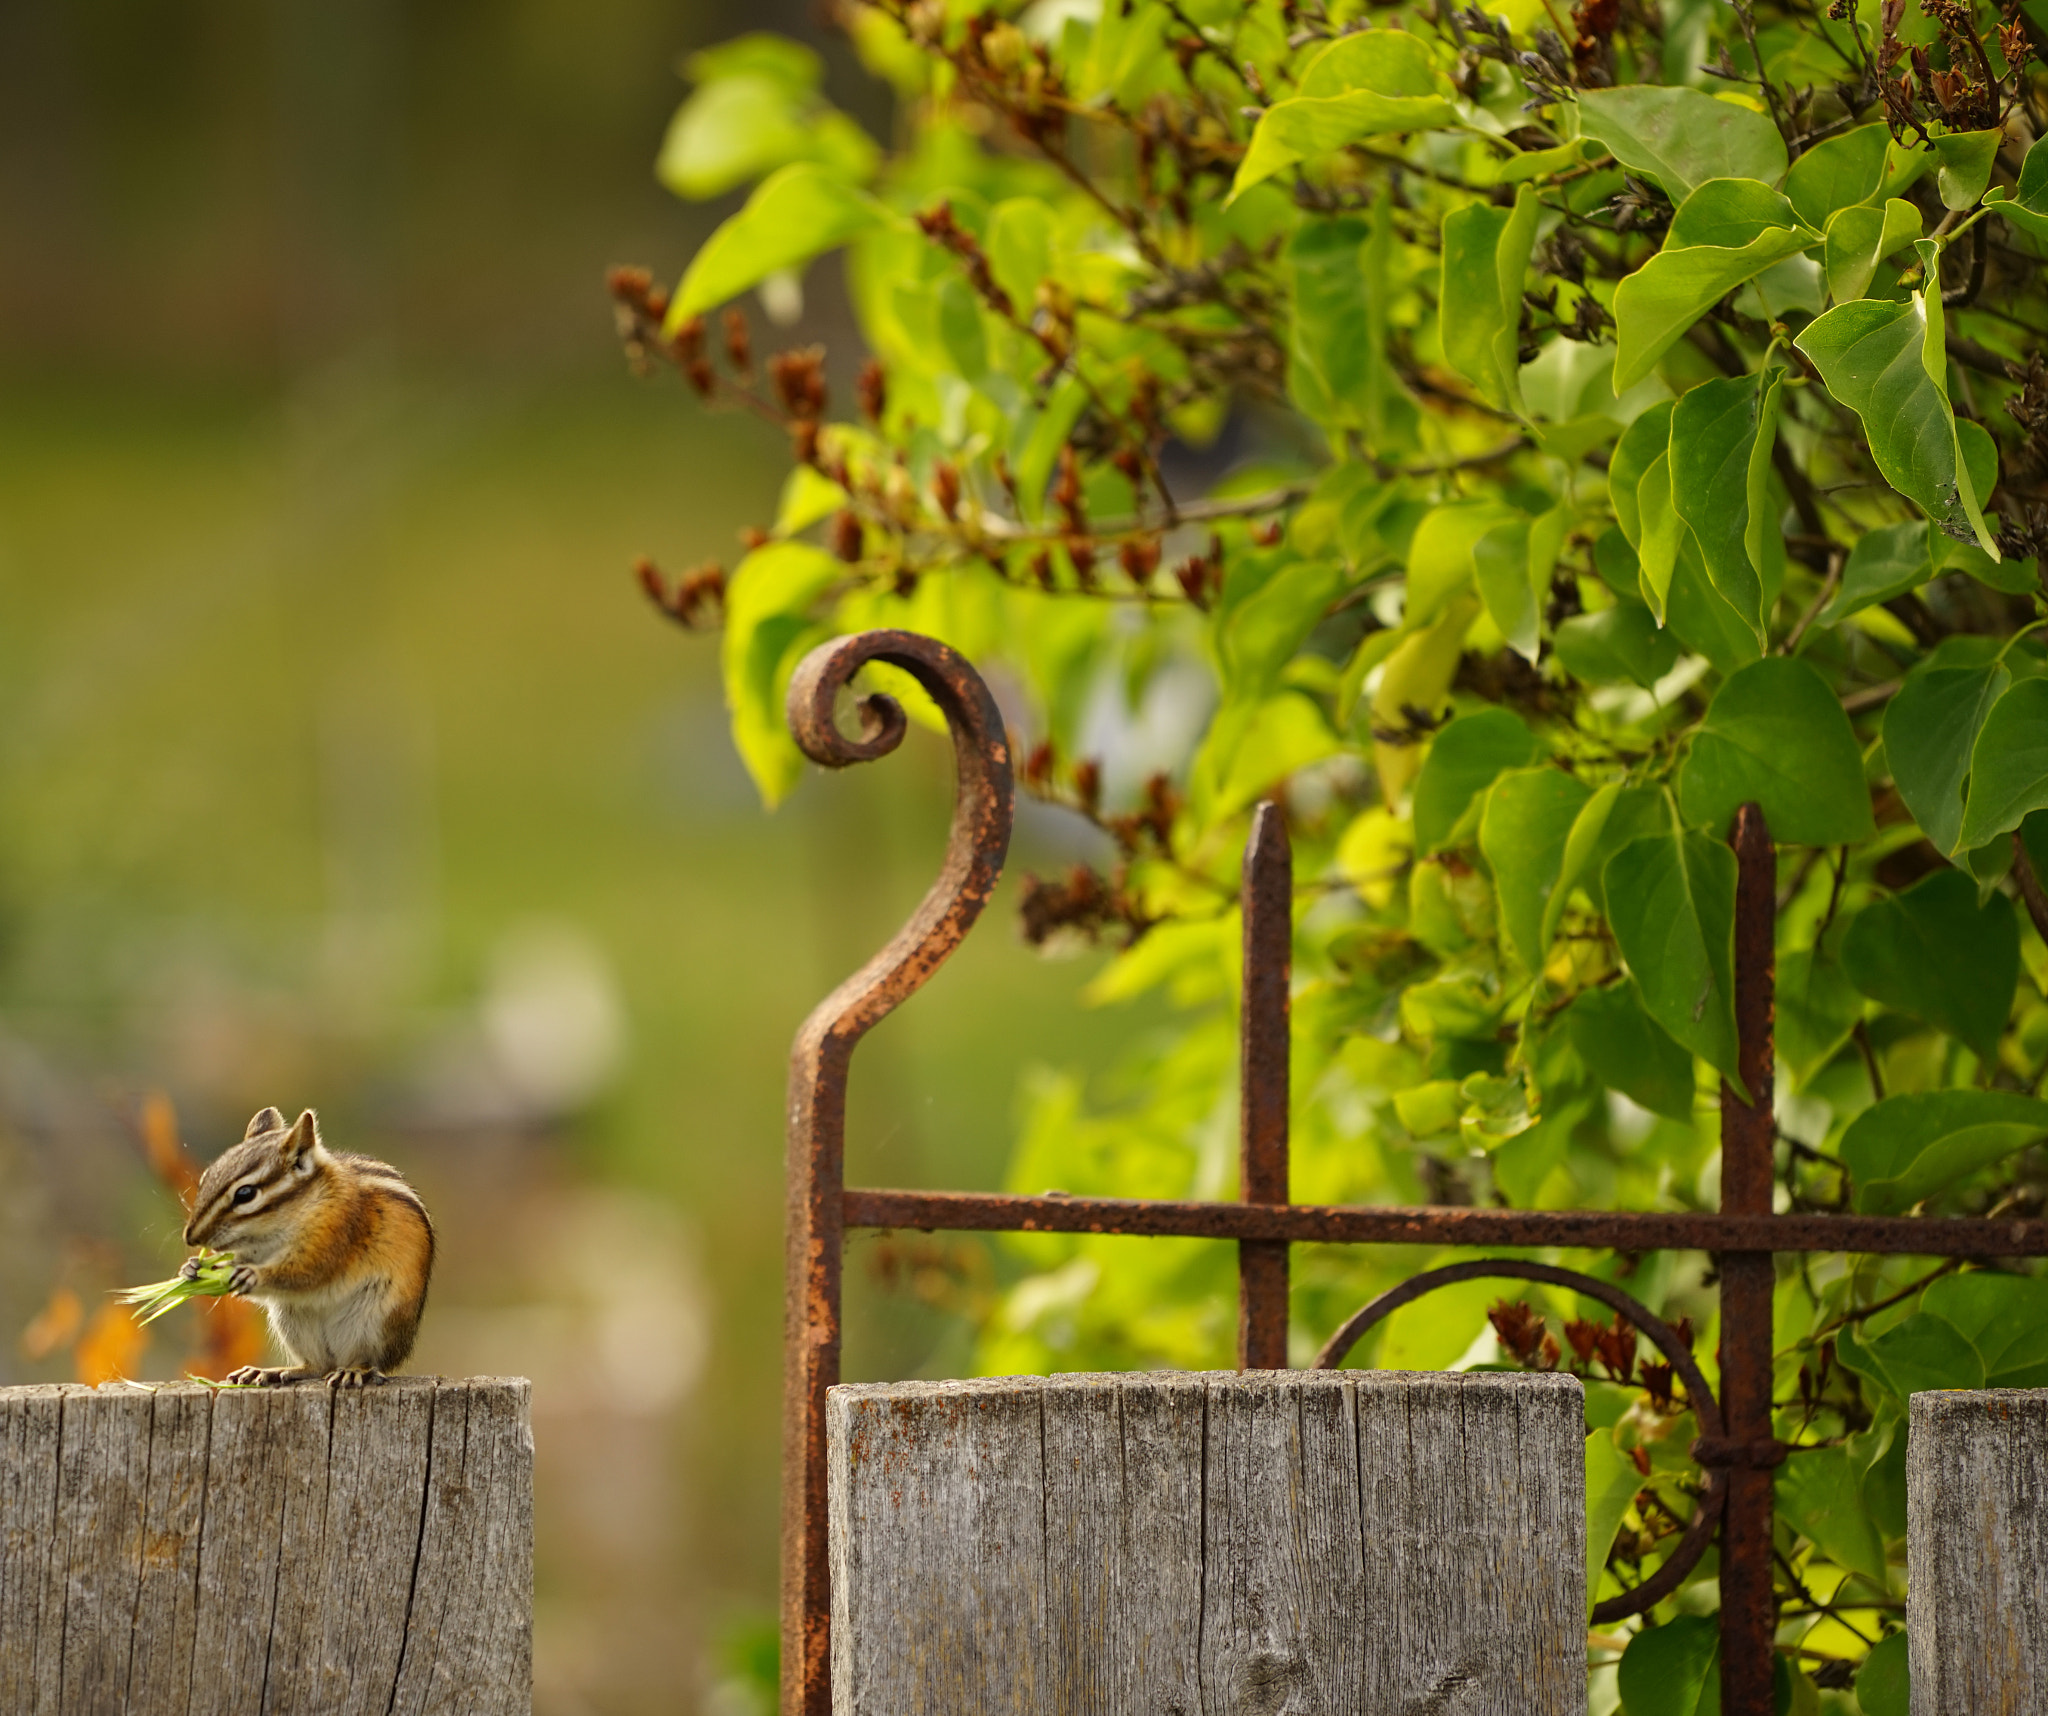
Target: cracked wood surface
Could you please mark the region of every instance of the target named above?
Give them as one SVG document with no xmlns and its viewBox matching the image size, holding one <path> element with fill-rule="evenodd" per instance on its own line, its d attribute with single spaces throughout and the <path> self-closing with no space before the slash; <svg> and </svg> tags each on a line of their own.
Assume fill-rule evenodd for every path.
<svg viewBox="0 0 2048 1716">
<path fill-rule="evenodd" d="M 522 1379 L 401 1377 L 377 1389 L 332 1391 L 321 1385 L 215 1392 L 198 1385 L 0 1388 L 0 1711 L 15 1716 L 525 1716 L 531 1707 L 532 1463 L 528 1384 Z"/>
<path fill-rule="evenodd" d="M 1577 1380 L 1557 1375 L 1252 1372 L 1101 1375 L 835 1387 L 828 1401 L 835 1716 L 1033 1712 L 1061 1716 L 1279 1716 L 1283 1713 L 1367 1712 L 1374 1716 L 1581 1716 L 1586 1708 L 1583 1399 Z"/>
<path fill-rule="evenodd" d="M 2048 1707 L 2048 1390 L 1927 1391 L 1911 1395 L 1908 1449 L 1908 1625 L 1913 1716 L 2036 1716 Z"/>
</svg>

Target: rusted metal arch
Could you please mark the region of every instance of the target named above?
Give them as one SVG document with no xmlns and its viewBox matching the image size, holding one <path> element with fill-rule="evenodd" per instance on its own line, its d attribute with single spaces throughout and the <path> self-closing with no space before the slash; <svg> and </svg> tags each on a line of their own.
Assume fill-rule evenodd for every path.
<svg viewBox="0 0 2048 1716">
<path fill-rule="evenodd" d="M 1310 1368 L 1336 1370 L 1357 1341 L 1388 1315 L 1440 1288 L 1475 1279 L 1514 1278 L 1558 1286 L 1595 1299 L 1621 1314 L 1663 1354 L 1686 1387 L 1688 1402 L 1701 1431 L 1692 1449 L 1707 1471 L 1706 1486 L 1682 1535 L 1658 1570 L 1638 1586 L 1594 1606 L 1589 1619 L 1602 1625 L 1644 1612 L 1677 1589 L 1703 1555 L 1720 1523 L 1727 1490 L 1725 1466 L 1712 1458 L 1726 1446 L 1719 1404 L 1685 1341 L 1645 1305 L 1617 1287 L 1585 1273 L 1526 1260 L 1489 1257 L 1432 1269 L 1376 1296 L 1341 1325 L 1320 1350 Z"/>
<path fill-rule="evenodd" d="M 1722 1279 L 1720 1431 L 1694 1443 L 1710 1485 L 1681 1549 L 1721 1515 L 1722 1707 L 1732 1716 L 1771 1716 L 1776 1611 L 1771 1556 L 1772 1469 L 1786 1451 L 1771 1435 L 1773 1252 L 1820 1250 L 1958 1257 L 2048 1255 L 2048 1222 L 1773 1214 L 1772 1042 L 1775 854 L 1759 807 L 1742 806 L 1730 837 L 1738 862 L 1733 971 L 1743 1093 L 1722 1082 L 1723 1200 L 1721 1213 L 1558 1211 L 1300 1206 L 1288 1199 L 1286 1117 L 1292 884 L 1284 820 L 1272 805 L 1258 811 L 1246 859 L 1241 1158 L 1243 1203 L 846 1189 L 843 1120 L 851 1055 L 860 1038 L 919 988 L 961 941 L 989 899 L 1008 850 L 1013 792 L 1010 752 L 999 712 L 974 668 L 949 647 L 910 632 L 863 632 L 822 645 L 799 665 L 789 692 L 790 723 L 805 754 L 829 768 L 876 759 L 897 748 L 906 725 L 899 705 L 881 694 L 859 700 L 860 739 L 837 727 L 838 696 L 861 666 L 879 660 L 909 672 L 947 717 L 956 756 L 956 805 L 942 872 L 916 912 L 885 948 L 814 1010 L 793 1045 L 788 1103 L 782 1562 L 783 1716 L 829 1716 L 831 1701 L 823 1405 L 839 1370 L 842 1249 L 847 1226 L 1199 1236 L 1240 1241 L 1240 1364 L 1285 1365 L 1287 1246 L 1295 1242 L 1709 1250 Z M 1550 1266 L 1496 1259 L 1487 1267 L 1537 1280 Z M 1614 1304 L 1608 1284 L 1577 1278 L 1559 1283 Z M 1423 1275 L 1394 1294 L 1416 1296 L 1434 1279 Z"/>
</svg>

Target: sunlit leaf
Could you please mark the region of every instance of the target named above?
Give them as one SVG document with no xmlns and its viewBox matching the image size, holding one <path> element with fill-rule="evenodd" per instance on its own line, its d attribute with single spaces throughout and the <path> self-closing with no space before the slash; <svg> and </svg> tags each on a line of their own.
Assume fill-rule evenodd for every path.
<svg viewBox="0 0 2048 1716">
<path fill-rule="evenodd" d="M 1868 1580 L 1880 1591 L 1886 1590 L 1886 1561 L 1882 1536 L 1861 1503 L 1862 1470 L 1845 1448 L 1800 1449 L 1779 1468 L 1774 1484 L 1777 1508 L 1831 1560 Z"/>
<path fill-rule="evenodd" d="M 1542 933 L 1546 943 L 1554 936 L 1569 893 L 1575 887 L 1583 887 L 1604 911 L 1601 877 L 1607 859 L 1632 841 L 1667 830 L 1673 825 L 1666 795 L 1654 788 L 1610 782 L 1596 790 L 1579 813 L 1564 848 L 1558 883 L 1546 912 Z"/>
<path fill-rule="evenodd" d="M 803 649 L 825 635 L 810 613 L 812 605 L 847 568 L 821 548 L 801 542 L 779 541 L 755 550 L 740 562 L 729 581 L 721 656 L 726 697 L 735 744 L 765 803 L 772 806 L 783 798 L 801 773 L 802 758 L 788 732 L 783 705 L 789 678 Z"/>
<path fill-rule="evenodd" d="M 1843 1135 L 1840 1152 L 1856 1184 L 1856 1208 L 1869 1213 L 1895 1213 L 1906 1209 L 1973 1172 L 2007 1158 L 2048 1134 L 2048 1102 L 2010 1092 L 1970 1088 L 1891 1095 L 1859 1114 Z"/>
<path fill-rule="evenodd" d="M 1883 124 L 1866 124 L 1825 139 L 1807 149 L 1791 167 L 1784 181 L 1784 192 L 1802 220 L 1814 228 L 1824 227 L 1832 215 L 1849 207 L 1870 202 L 1883 187 L 1889 132 Z"/>
<path fill-rule="evenodd" d="M 1712 179 L 1750 179 L 1772 185 L 1785 174 L 1788 156 L 1784 140 L 1769 117 L 1750 108 L 1718 100 L 1694 88 L 1629 85 L 1615 88 L 1583 90 L 1577 103 L 1582 133 L 1604 144 L 1622 164 L 1657 181 L 1676 205 L 1700 185 Z"/>
<path fill-rule="evenodd" d="M 1819 625 L 1833 626 L 1861 610 L 1917 588 L 1934 574 L 1929 544 L 1929 525 L 1921 522 L 1878 527 L 1860 535 L 1848 554 L 1839 588 L 1816 618 Z"/>
<path fill-rule="evenodd" d="M 687 319 L 719 305 L 760 283 L 769 275 L 804 264 L 820 254 L 843 245 L 891 217 L 880 203 L 841 177 L 812 163 L 797 163 L 780 169 L 755 188 L 745 207 L 722 223 L 698 250 L 685 273 L 667 316 L 671 334 Z"/>
<path fill-rule="evenodd" d="M 1599 1586 L 1610 1550 L 1625 1515 L 1645 1480 L 1628 1454 L 1617 1445 L 1612 1430 L 1596 1429 L 1585 1438 L 1586 1586 L 1589 1606 L 1598 1600 Z"/>
<path fill-rule="evenodd" d="M 1958 436 L 1949 400 L 1937 284 L 1933 300 L 1925 290 L 1903 302 L 1862 300 L 1841 304 L 1808 326 L 1795 342 L 1820 372 L 1831 394 L 1858 414 L 1879 470 L 1892 487 L 1915 502 L 1951 536 L 1976 539 L 1986 553 L 1996 557 Z"/>
<path fill-rule="evenodd" d="M 1993 706 L 2005 695 L 2011 675 L 2000 661 L 1965 667 L 1922 666 L 1907 676 L 1886 710 L 1883 728 L 1886 758 L 1900 795 L 1920 827 L 1944 854 L 1957 851 L 1964 820 L 1964 791 L 1977 738 Z"/>
<path fill-rule="evenodd" d="M 1735 858 L 1727 845 L 1699 833 L 1673 833 L 1643 838 L 1624 847 L 1606 862 L 1603 878 L 1609 921 L 1647 1012 L 1672 1038 L 1739 1083 L 1732 983 Z"/>
<path fill-rule="evenodd" d="M 1912 203 L 1894 197 L 1880 207 L 1862 206 L 1841 209 L 1827 221 L 1823 258 L 1830 296 L 1838 303 L 1860 299 L 1869 288 L 1879 266 L 1923 233 L 1922 216 Z"/>
<path fill-rule="evenodd" d="M 1507 770 L 1525 767 L 1541 755 L 1541 745 L 1524 721 L 1511 711 L 1494 707 L 1457 718 L 1434 737 L 1416 785 L 1413 818 L 1417 851 L 1427 854 L 1449 842 L 1473 801 Z"/>
<path fill-rule="evenodd" d="M 1875 831 L 1858 745 L 1842 707 L 1821 676 L 1801 659 L 1777 656 L 1761 659 L 1731 676 L 1714 696 L 1680 775 L 1680 801 L 1688 819 L 1723 833 L 1738 806 L 1753 801 L 1760 805 L 1775 841 L 1821 846 L 1866 839 Z"/>
<path fill-rule="evenodd" d="M 1837 1338 L 1837 1358 L 1847 1368 L 1873 1382 L 1903 1403 L 1914 1393 L 1932 1390 L 1981 1389 L 1986 1381 L 1982 1359 L 1969 1339 L 1957 1328 L 1938 1316 L 1919 1311 L 1867 1342 L 1846 1329 Z"/>
<path fill-rule="evenodd" d="M 1903 893 L 1865 907 L 1852 921 L 1841 944 L 1844 970 L 1858 989 L 1874 1000 L 1950 1032 L 1987 1061 L 1993 1057 L 2006 1022 L 2019 970 L 2019 934 L 2011 902 L 1996 892 L 1979 907 L 1976 884 L 1959 870 L 1944 869 L 1925 877 Z"/>
<path fill-rule="evenodd" d="M 1444 357 L 1453 369 L 1466 378 L 1491 405 L 1520 414 L 1523 408 L 1518 382 L 1523 286 L 1542 204 L 1526 186 L 1519 191 L 1511 211 L 1480 202 L 1451 212 L 1444 219 L 1440 308 Z"/>
<path fill-rule="evenodd" d="M 1630 1640 L 1617 1671 L 1624 1716 L 1720 1716 L 1720 1636 L 1717 1616 L 1681 1615 L 1661 1625 L 1643 1628 Z"/>
<path fill-rule="evenodd" d="M 1484 807 L 1479 832 L 1480 847 L 1493 873 L 1502 923 L 1510 948 L 1531 973 L 1541 968 L 1546 944 L 1541 932 L 1547 908 L 1557 884 L 1567 838 L 1591 791 L 1574 776 L 1555 767 L 1508 771 L 1493 782 Z"/>
<path fill-rule="evenodd" d="M 1428 128 L 1450 122 L 1456 116 L 1426 44 L 1403 31 L 1382 29 L 1345 36 L 1332 43 L 1304 73 L 1301 95 L 1277 101 L 1260 115 L 1229 192 L 1230 201 L 1267 178 L 1300 162 L 1315 160 L 1372 137 Z"/>
<path fill-rule="evenodd" d="M 1564 1014 L 1571 1041 L 1596 1078 L 1647 1110 L 1678 1120 L 1690 1120 L 1695 1106 L 1694 1058 L 1644 1011 L 1632 991 L 1623 985 L 1583 992 Z"/>
<path fill-rule="evenodd" d="M 2048 151 L 2038 139 L 2029 149 L 2021 168 L 2015 194 L 2007 192 L 2004 187 L 1991 187 L 1982 198 L 2017 229 L 2038 241 L 2048 241 Z"/>
<path fill-rule="evenodd" d="M 1977 848 L 2017 827 L 2029 812 L 2048 806 L 2048 679 L 2029 677 L 2012 686 L 1989 708 L 1971 751 L 1969 784 L 1958 844 L 1965 849 Z"/>
</svg>

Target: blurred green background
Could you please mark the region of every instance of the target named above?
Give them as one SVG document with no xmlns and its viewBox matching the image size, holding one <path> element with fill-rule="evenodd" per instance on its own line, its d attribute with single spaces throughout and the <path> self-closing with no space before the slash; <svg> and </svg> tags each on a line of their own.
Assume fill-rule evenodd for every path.
<svg viewBox="0 0 2048 1716">
<path fill-rule="evenodd" d="M 330 1143 L 390 1157 L 421 1184 L 444 1238 L 417 1368 L 533 1376 L 538 1464 L 537 1712 L 750 1710 L 774 1593 L 782 1072 L 803 1012 L 891 932 L 935 870 L 951 791 L 947 754 L 925 734 L 878 768 L 810 780 L 775 817 L 762 814 L 725 735 L 713 640 L 678 632 L 638 596 L 630 564 L 736 558 L 736 530 L 770 516 L 785 451 L 751 421 L 708 417 L 677 383 L 631 380 L 613 341 L 603 270 L 632 261 L 671 279 L 724 206 L 684 207 L 651 177 L 683 52 L 750 27 L 817 36 L 801 7 L 642 0 L 74 0 L 0 0 L 0 1172 L 0 1382 L 70 1376 L 69 1350 L 16 1338 L 65 1289 L 91 1311 L 114 1286 L 167 1273 L 180 1254 L 177 1207 L 144 1166 L 135 1117 L 153 1092 L 173 1101 L 190 1149 L 211 1156 L 260 1104 L 318 1107 Z M 996 1185 L 1009 1146 L 1018 1073 L 1035 1062 L 1099 1069 L 1144 1018 L 1083 1013 L 1075 996 L 1096 962 L 1045 963 L 1021 946 L 1007 897 L 929 992 L 874 1036 L 857 1061 L 850 1172 L 868 1183 Z M 849 1377 L 958 1372 L 993 1263 L 973 1242 L 866 1242 L 850 1256 Z M 830 278 L 813 278 L 804 320 L 772 342 L 826 341 L 841 386 L 860 358 Z M 1066 862 L 1076 831 L 1039 819 L 1022 826 L 1011 870 Z M 878 126 L 887 116 L 835 45 L 824 41 L 836 98 Z M 189 1350 L 180 1312 L 135 1364 L 142 1377 L 178 1374 Z"/>
</svg>

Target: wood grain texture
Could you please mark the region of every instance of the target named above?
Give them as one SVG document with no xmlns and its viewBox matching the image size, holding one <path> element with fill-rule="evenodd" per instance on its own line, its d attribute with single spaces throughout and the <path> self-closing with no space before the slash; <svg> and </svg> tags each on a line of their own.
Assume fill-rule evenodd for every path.
<svg viewBox="0 0 2048 1716">
<path fill-rule="evenodd" d="M 1913 1716 L 2035 1716 L 2048 1707 L 2048 1390 L 1922 1392 L 1911 1396 L 1908 1450 L 1908 1625 Z"/>
<path fill-rule="evenodd" d="M 531 1710 L 531 1448 L 528 1384 L 518 1379 L 402 1378 L 375 1390 L 331 1392 L 322 1385 L 214 1392 L 199 1386 L 0 1389 L 0 1709 L 8 1716 L 350 1716 L 431 1710 L 522 1716 Z"/>
<path fill-rule="evenodd" d="M 972 1710 L 1087 1716 L 1265 1716 L 1364 1711 L 1376 1716 L 1577 1716 L 1586 1708 L 1582 1392 L 1570 1377 L 1257 1372 L 1094 1376 L 838 1387 L 829 1401 L 834 1698 L 837 1716 Z"/>
</svg>

